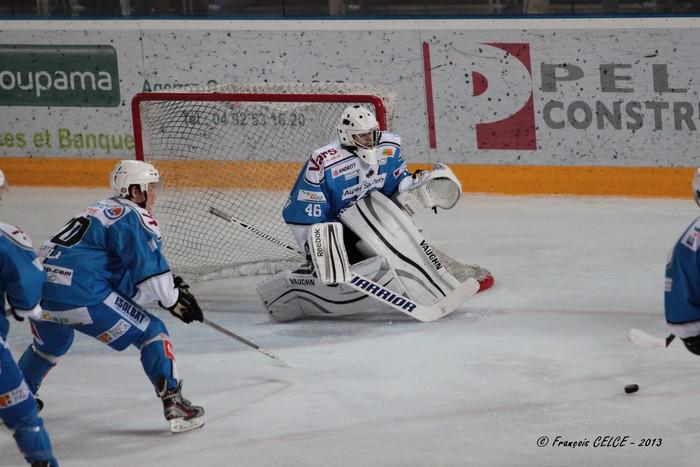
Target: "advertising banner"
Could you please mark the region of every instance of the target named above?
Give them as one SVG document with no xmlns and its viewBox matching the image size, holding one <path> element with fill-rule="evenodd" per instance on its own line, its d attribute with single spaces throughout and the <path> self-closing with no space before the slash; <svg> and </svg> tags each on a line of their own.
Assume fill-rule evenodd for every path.
<svg viewBox="0 0 700 467">
<path fill-rule="evenodd" d="M 395 89 L 399 96 L 394 127 L 403 137 L 406 157 L 411 161 L 506 165 L 684 167 L 696 164 L 700 118 L 700 88 L 694 72 L 700 64 L 697 51 L 700 46 L 700 22 L 692 18 L 613 20 L 355 21 L 5 21 L 0 29 L 0 156 L 34 156 L 68 158 L 110 158 L 133 157 L 130 99 L 138 92 L 180 89 L 189 86 L 229 83 L 316 82 L 371 83 Z"/>
</svg>

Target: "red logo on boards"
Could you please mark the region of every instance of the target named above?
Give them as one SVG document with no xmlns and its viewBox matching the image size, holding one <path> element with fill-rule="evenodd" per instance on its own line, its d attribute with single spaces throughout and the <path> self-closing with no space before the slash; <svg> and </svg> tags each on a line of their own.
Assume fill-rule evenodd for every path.
<svg viewBox="0 0 700 467">
<path fill-rule="evenodd" d="M 497 121 L 480 123 L 476 123 L 477 148 L 482 149 L 521 150 L 537 150 L 537 145 L 534 106 L 532 88 L 529 97 L 519 110 Z M 487 45 L 506 51 L 508 56 L 517 59 L 527 71 L 532 80 L 530 53 L 530 46 L 526 43 L 488 43 Z M 487 91 L 489 84 L 488 77 L 478 71 L 472 71 L 472 89 L 474 97 L 478 97 Z"/>
</svg>

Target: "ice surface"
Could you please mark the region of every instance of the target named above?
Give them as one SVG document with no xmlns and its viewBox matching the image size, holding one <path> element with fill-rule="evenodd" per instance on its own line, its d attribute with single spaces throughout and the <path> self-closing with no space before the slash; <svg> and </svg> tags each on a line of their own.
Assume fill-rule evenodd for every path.
<svg viewBox="0 0 700 467">
<path fill-rule="evenodd" d="M 637 327 L 659 336 L 666 336 L 662 310 L 664 264 L 667 251 L 699 211 L 691 201 L 602 198 L 466 196 L 453 211 L 419 219 L 426 236 L 437 247 L 462 262 L 477 262 L 493 271 L 497 284 L 441 321 L 422 324 L 398 313 L 276 324 L 268 321 L 253 289 L 260 276 L 229 279 L 192 285 L 208 317 L 298 366 L 291 370 L 270 365 L 265 357 L 201 324 L 185 325 L 155 308 L 172 333 L 185 396 L 207 409 L 207 425 L 196 433 L 169 435 L 161 407 L 141 369 L 137 351 L 131 348 L 121 354 L 79 334 L 71 351 L 48 376 L 40 392 L 47 406 L 42 414 L 63 466 L 594 466 L 699 466 L 700 416 L 696 411 L 700 382 L 700 361 L 675 341 L 668 349 L 653 351 L 634 347 L 624 339 L 628 328 Z M 109 194 L 105 191 L 13 188 L 5 197 L 0 213 L 3 221 L 19 224 L 40 244 L 84 206 Z M 0 428 L 0 466 L 24 465 L 8 431 Z M 26 325 L 13 322 L 8 342 L 17 358 L 30 340 Z M 597 436 L 623 435 L 636 444 L 623 447 L 592 447 Z M 589 447 L 552 447 L 550 442 L 558 436 L 567 441 L 589 441 Z M 631 382 L 641 385 L 638 394 L 626 395 L 622 389 Z M 640 440 L 662 439 L 661 447 L 639 447 Z M 551 438 L 548 447 L 536 446 L 540 436 Z"/>
</svg>

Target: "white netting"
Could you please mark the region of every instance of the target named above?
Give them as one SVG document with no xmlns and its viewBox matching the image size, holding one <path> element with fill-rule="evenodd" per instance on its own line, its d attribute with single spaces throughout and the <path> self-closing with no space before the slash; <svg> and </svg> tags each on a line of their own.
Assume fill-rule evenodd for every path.
<svg viewBox="0 0 700 467">
<path fill-rule="evenodd" d="M 143 154 L 136 154 L 160 168 L 164 183 L 155 208 L 165 240 L 165 250 L 171 266 L 179 272 L 192 276 L 271 272 L 298 262 L 298 255 L 237 225 L 212 215 L 209 208 L 218 209 L 282 242 L 296 247 L 296 243 L 281 216 L 281 211 L 301 167 L 311 151 L 332 141 L 340 112 L 349 102 L 338 102 L 320 95 L 360 95 L 380 98 L 386 112 L 389 127 L 396 104 L 396 95 L 378 86 L 343 84 L 264 84 L 260 85 L 221 85 L 216 87 L 187 89 L 159 100 L 142 100 L 134 111 L 139 114 L 140 128 L 135 128 L 136 137 L 142 136 Z M 228 98 L 230 93 L 243 94 L 259 100 L 277 94 L 289 95 L 291 102 L 253 101 L 243 97 Z M 211 93 L 212 98 L 227 98 L 221 101 L 191 100 L 202 92 Z M 369 100 L 356 101 L 373 108 Z M 155 93 L 146 95 L 153 99 Z"/>
</svg>

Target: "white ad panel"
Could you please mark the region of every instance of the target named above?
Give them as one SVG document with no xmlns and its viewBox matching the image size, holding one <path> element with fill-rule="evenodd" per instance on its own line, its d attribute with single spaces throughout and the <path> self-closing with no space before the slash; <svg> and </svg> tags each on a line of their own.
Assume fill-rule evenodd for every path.
<svg viewBox="0 0 700 467">
<path fill-rule="evenodd" d="M 446 160 L 495 164 L 570 165 L 621 165 L 644 166 L 692 165 L 697 164 L 698 128 L 700 121 L 700 103 L 695 68 L 700 65 L 696 51 L 700 45 L 700 36 L 697 29 L 650 30 L 628 30 L 505 31 L 457 32 L 436 32 L 430 41 L 432 58 L 439 152 Z"/>
<path fill-rule="evenodd" d="M 365 82 L 387 86 L 399 92 L 399 103 L 394 128 L 403 135 L 406 156 L 413 161 L 439 160 L 458 163 L 548 165 L 695 166 L 700 108 L 695 70 L 699 65 L 700 32 L 694 19 L 652 19 L 618 22 L 612 20 L 394 21 L 72 21 L 8 21 L 0 25 L 0 156 L 132 157 L 130 99 L 139 91 L 174 89 L 182 86 L 237 82 Z M 429 119 L 424 82 L 423 42 L 429 45 L 437 147 L 429 149 Z"/>
</svg>

